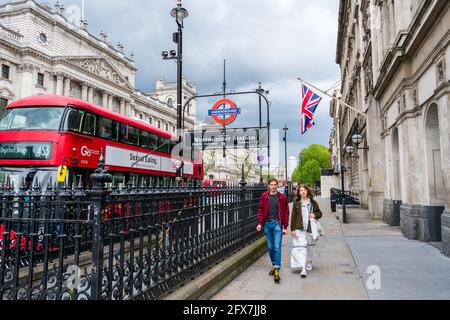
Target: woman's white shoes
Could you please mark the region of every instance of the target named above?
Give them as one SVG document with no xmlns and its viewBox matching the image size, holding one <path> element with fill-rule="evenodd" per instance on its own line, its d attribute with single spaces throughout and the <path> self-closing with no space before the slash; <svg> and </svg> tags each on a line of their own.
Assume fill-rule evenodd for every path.
<svg viewBox="0 0 450 320">
<path fill-rule="evenodd" d="M 305 269 L 303 269 L 300 275 L 301 278 L 306 278 L 307 277 L 307 273 Z"/>
</svg>

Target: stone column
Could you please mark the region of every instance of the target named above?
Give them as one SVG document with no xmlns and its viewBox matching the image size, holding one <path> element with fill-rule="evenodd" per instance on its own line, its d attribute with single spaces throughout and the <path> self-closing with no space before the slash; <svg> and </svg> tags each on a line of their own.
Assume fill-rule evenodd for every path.
<svg viewBox="0 0 450 320">
<path fill-rule="evenodd" d="M 108 95 L 106 91 L 103 91 L 102 94 L 102 107 L 106 108 L 107 110 L 108 108 Z"/>
<path fill-rule="evenodd" d="M 444 186 L 446 191 L 445 206 L 444 212 L 441 216 L 441 234 L 444 254 L 450 257 L 450 157 L 446 156 L 450 153 L 450 95 L 447 93 L 442 96 L 439 100 L 439 119 L 440 133 L 442 170 L 444 177 Z"/>
<path fill-rule="evenodd" d="M 90 103 L 94 103 L 94 87 L 90 86 L 88 88 L 88 102 Z"/>
<path fill-rule="evenodd" d="M 82 92 L 81 99 L 84 101 L 88 101 L 88 84 L 84 82 L 82 84 Z"/>
<path fill-rule="evenodd" d="M 69 76 L 65 76 L 67 77 L 64 80 L 64 96 L 70 96 L 70 94 L 71 80 Z"/>
<path fill-rule="evenodd" d="M 127 114 L 125 107 L 126 103 L 124 99 L 121 99 L 120 102 L 120 107 L 119 112 L 124 115 L 128 115 Z"/>
<path fill-rule="evenodd" d="M 114 96 L 111 94 L 109 94 L 108 97 L 108 107 L 106 107 L 110 110 L 111 110 L 115 109 L 113 107 L 113 100 Z"/>
<path fill-rule="evenodd" d="M 56 90 L 55 94 L 58 95 L 63 95 L 64 85 L 63 80 L 64 82 L 64 75 L 60 73 L 59 73 L 55 76 L 57 76 L 56 86 Z"/>
<path fill-rule="evenodd" d="M 128 102 L 130 111 L 130 117 L 136 117 L 136 111 L 134 106 L 132 106 L 130 102 Z"/>
<path fill-rule="evenodd" d="M 380 121 L 376 111 L 375 103 L 372 102 L 369 106 L 367 114 L 367 138 L 369 149 L 367 154 L 368 158 L 368 173 L 369 179 L 368 202 L 369 210 L 373 219 L 382 219 L 383 215 L 384 189 L 384 168 L 383 145 L 381 139 L 381 130 L 382 130 Z"/>
<path fill-rule="evenodd" d="M 55 73 L 51 73 L 50 76 L 50 81 L 49 81 L 51 90 L 51 94 L 56 95 L 57 85 L 57 78 Z M 55 78 L 56 76 L 56 79 Z"/>
<path fill-rule="evenodd" d="M 21 75 L 20 88 L 20 97 L 25 97 L 33 95 L 34 73 L 35 68 L 34 65 L 30 64 L 22 64 L 24 65 L 20 65 L 18 71 Z"/>
</svg>

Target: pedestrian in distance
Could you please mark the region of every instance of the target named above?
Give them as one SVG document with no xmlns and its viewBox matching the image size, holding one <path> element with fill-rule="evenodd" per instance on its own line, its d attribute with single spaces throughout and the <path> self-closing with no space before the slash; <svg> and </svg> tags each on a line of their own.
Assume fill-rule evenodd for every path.
<svg viewBox="0 0 450 320">
<path fill-rule="evenodd" d="M 291 257 L 291 268 L 302 268 L 301 275 L 302 279 L 307 277 L 307 271 L 310 271 L 314 268 L 312 264 L 315 251 L 316 240 L 319 238 L 319 226 L 317 222 L 322 217 L 322 213 L 318 204 L 314 199 L 313 193 L 309 187 L 305 185 L 301 185 L 297 189 L 295 196 L 292 213 L 291 222 L 291 228 L 293 239 L 293 247 Z"/>
<path fill-rule="evenodd" d="M 269 275 L 274 277 L 274 282 L 280 283 L 281 253 L 282 237 L 288 233 L 289 221 L 289 206 L 288 199 L 284 194 L 277 191 L 278 183 L 277 179 L 270 179 L 268 183 L 269 191 L 263 194 L 260 199 L 258 207 L 258 222 L 257 231 L 260 232 L 263 230 L 266 237 L 269 254 L 272 264 L 272 268 Z"/>
</svg>

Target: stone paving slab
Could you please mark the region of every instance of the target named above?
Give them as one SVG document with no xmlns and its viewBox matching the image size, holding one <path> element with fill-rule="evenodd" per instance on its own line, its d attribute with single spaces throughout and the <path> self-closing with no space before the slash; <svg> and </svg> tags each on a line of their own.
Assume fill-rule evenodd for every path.
<svg viewBox="0 0 450 320">
<path fill-rule="evenodd" d="M 342 225 L 345 238 L 351 250 L 361 276 L 365 279 L 364 283 L 367 287 L 367 279 L 371 276 L 366 271 L 369 266 L 378 266 L 380 269 L 381 289 L 366 289 L 370 299 L 378 300 L 382 299 L 393 300 L 409 300 L 450 299 L 450 259 L 440 252 L 439 245 L 406 239 L 402 234 L 399 227 L 391 227 L 380 221 L 370 221 L 365 223 L 351 223 Z M 354 214 L 350 208 L 349 215 Z"/>
<path fill-rule="evenodd" d="M 327 202 L 318 200 L 326 213 L 321 221 L 326 233 L 317 243 L 314 265 L 315 269 L 309 272 L 307 280 L 299 278 L 300 270 L 294 270 L 290 268 L 290 257 L 292 245 L 292 239 L 290 234 L 283 238 L 282 255 L 281 283 L 276 285 L 268 273 L 271 267 L 270 259 L 268 254 L 262 257 L 215 296 L 212 300 L 314 300 L 318 299 L 327 300 L 359 300 L 368 298 L 365 288 L 351 253 L 343 235 L 339 222 L 327 207 Z"/>
<path fill-rule="evenodd" d="M 413 299 L 423 300 L 434 299 L 450 299 L 450 258 L 446 257 L 436 248 L 426 243 L 409 240 L 403 237 L 386 236 L 353 237 L 349 235 L 346 239 L 352 251 L 361 274 L 366 280 L 370 275 L 366 273 L 368 266 L 378 266 L 380 269 L 381 289 L 367 290 L 370 299 L 387 299 L 391 300 L 402 299 L 408 300 Z"/>
</svg>

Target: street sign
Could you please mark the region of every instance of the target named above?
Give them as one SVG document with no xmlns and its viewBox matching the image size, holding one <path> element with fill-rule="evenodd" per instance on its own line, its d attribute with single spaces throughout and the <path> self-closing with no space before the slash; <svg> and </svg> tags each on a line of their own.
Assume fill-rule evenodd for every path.
<svg viewBox="0 0 450 320">
<path fill-rule="evenodd" d="M 259 163 L 263 163 L 265 159 L 264 155 L 260 154 L 257 156 L 257 162 Z"/>
<path fill-rule="evenodd" d="M 174 167 L 174 168 L 179 169 L 183 166 L 183 161 L 180 159 L 174 159 L 173 158 L 172 163 Z"/>
<path fill-rule="evenodd" d="M 232 128 L 234 129 L 216 130 L 204 130 L 202 131 L 185 133 L 184 144 L 185 142 L 185 148 L 202 149 L 200 150 L 211 149 L 223 149 L 224 147 L 230 149 L 247 149 L 266 148 L 268 144 L 268 132 L 266 128 Z"/>
<path fill-rule="evenodd" d="M 61 183 L 65 182 L 65 181 L 67 174 L 67 166 L 59 166 L 58 169 L 57 182 Z"/>
<path fill-rule="evenodd" d="M 217 123 L 221 125 L 229 125 L 233 123 L 237 118 L 237 116 L 241 113 L 241 109 L 237 107 L 236 103 L 229 99 L 224 98 L 216 102 L 212 108 L 208 113 L 213 119 Z M 218 108 L 222 106 L 226 106 L 223 110 Z"/>
</svg>

